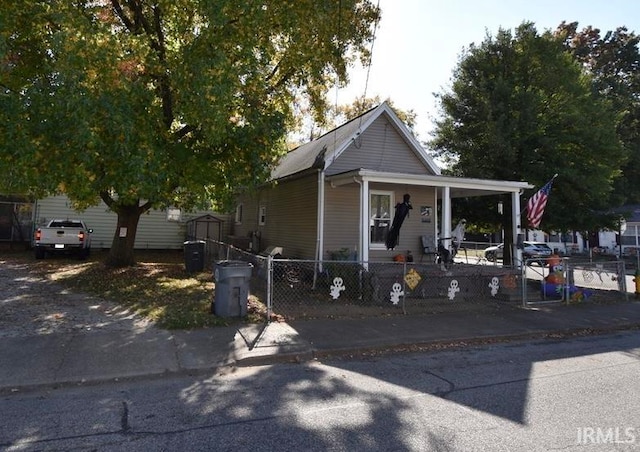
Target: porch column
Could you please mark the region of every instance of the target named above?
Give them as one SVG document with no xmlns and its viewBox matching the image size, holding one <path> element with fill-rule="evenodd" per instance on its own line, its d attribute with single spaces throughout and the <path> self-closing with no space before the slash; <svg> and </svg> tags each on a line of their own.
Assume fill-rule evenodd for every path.
<svg viewBox="0 0 640 452">
<path fill-rule="evenodd" d="M 451 206 L 450 187 L 446 186 L 442 188 L 442 223 L 440 231 L 440 238 L 443 238 L 442 244 L 446 249 L 450 249 L 451 241 L 452 222 L 451 217 Z"/>
<path fill-rule="evenodd" d="M 521 219 L 520 196 L 520 192 L 512 192 L 511 198 L 512 204 L 512 222 L 513 240 L 513 244 L 518 244 L 518 236 L 521 232 Z M 523 256 L 522 253 L 522 249 L 516 246 L 515 248 L 517 263 L 521 265 Z"/>
<path fill-rule="evenodd" d="M 366 262 L 369 260 L 369 245 L 368 247 L 369 239 L 369 210 L 370 212 L 369 203 L 369 197 L 368 180 L 365 177 L 360 185 L 361 189 L 360 194 L 360 212 L 359 249 L 358 251 L 361 261 Z"/>
</svg>

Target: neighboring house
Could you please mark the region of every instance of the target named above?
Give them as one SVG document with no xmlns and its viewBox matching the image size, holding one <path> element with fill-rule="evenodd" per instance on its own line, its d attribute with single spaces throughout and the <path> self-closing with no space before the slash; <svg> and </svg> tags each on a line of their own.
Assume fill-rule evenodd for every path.
<svg viewBox="0 0 640 452">
<path fill-rule="evenodd" d="M 453 230 L 452 217 L 459 219 L 465 216 L 465 212 L 451 212 L 451 198 L 511 193 L 515 244 L 520 227 L 520 192 L 534 187 L 524 182 L 472 179 L 445 176 L 404 124 L 387 104 L 383 104 L 316 139 L 293 150 L 283 157 L 271 174 L 272 181 L 256 191 L 239 195 L 233 229 L 234 237 L 250 237 L 251 247 L 258 251 L 270 246 L 282 246 L 284 257 L 324 260 L 339 254 L 363 261 L 389 260 L 395 255 L 411 251 L 417 261 L 422 253 L 421 236 L 426 236 L 435 249 L 438 230 L 449 231 Z M 393 218 L 395 205 L 402 202 L 404 194 L 409 194 L 413 208 L 401 227 L 397 248 L 387 251 L 385 239 Z"/>
<path fill-rule="evenodd" d="M 622 248 L 622 255 L 628 255 L 637 256 L 640 249 L 640 204 L 622 206 L 612 210 L 612 213 L 620 215 L 624 220 L 619 231 L 608 231 L 600 232 L 600 236 L 604 236 L 606 248 L 612 250 L 617 254 L 620 254 L 620 245 Z M 600 246 L 603 246 L 603 242 L 601 239 Z"/>
<path fill-rule="evenodd" d="M 618 214 L 625 219 L 621 231 L 609 230 L 601 230 L 585 236 L 578 232 L 562 234 L 558 233 L 546 233 L 540 230 L 527 231 L 527 240 L 546 242 L 551 248 L 556 249 L 560 252 L 568 254 L 586 252 L 590 249 L 596 248 L 600 252 L 619 255 L 621 245 L 623 255 L 636 255 L 640 249 L 640 204 L 622 206 L 611 211 L 611 213 Z"/>
<path fill-rule="evenodd" d="M 185 213 L 175 209 L 163 210 L 151 210 L 141 215 L 136 234 L 135 249 L 182 249 L 186 239 L 212 239 L 221 241 L 228 235 L 230 223 L 228 216 L 211 212 L 201 212 Z M 41 225 L 54 218 L 74 218 L 83 219 L 92 230 L 92 249 L 107 249 L 111 247 L 117 224 L 117 215 L 109 210 L 105 204 L 101 202 L 98 206 L 89 208 L 82 212 L 72 209 L 67 196 L 52 196 L 35 202 L 33 222 L 36 226 Z"/>
<path fill-rule="evenodd" d="M 626 205 L 616 210 L 621 213 L 625 219 L 625 226 L 621 238 L 621 242 L 624 254 L 630 254 L 637 255 L 640 251 L 640 204 L 633 205 Z"/>
</svg>

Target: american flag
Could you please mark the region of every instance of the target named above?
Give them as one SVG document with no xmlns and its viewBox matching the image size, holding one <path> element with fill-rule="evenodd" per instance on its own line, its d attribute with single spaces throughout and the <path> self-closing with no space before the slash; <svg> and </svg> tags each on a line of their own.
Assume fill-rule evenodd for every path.
<svg viewBox="0 0 640 452">
<path fill-rule="evenodd" d="M 541 189 L 530 198 L 527 204 L 527 218 L 531 228 L 538 228 L 541 222 L 542 217 L 552 186 L 555 175 L 551 180 L 544 185 Z"/>
</svg>

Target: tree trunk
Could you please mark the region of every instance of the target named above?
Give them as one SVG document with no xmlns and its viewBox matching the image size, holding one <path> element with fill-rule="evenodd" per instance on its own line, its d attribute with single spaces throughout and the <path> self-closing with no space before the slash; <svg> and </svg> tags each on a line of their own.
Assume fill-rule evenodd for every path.
<svg viewBox="0 0 640 452">
<path fill-rule="evenodd" d="M 135 265 L 134 252 L 134 246 L 138 223 L 143 210 L 136 204 L 134 205 L 119 205 L 113 209 L 117 215 L 117 225 L 109 255 L 106 260 L 106 265 L 112 267 L 123 267 Z"/>
</svg>

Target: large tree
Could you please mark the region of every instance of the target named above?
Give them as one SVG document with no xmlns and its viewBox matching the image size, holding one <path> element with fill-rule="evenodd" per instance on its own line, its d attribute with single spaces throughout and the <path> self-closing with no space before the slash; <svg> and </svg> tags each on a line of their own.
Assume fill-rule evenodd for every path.
<svg viewBox="0 0 640 452">
<path fill-rule="evenodd" d="M 606 205 L 614 181 L 624 157 L 615 130 L 616 119 L 608 103 L 591 90 L 591 80 L 563 46 L 561 40 L 546 32 L 539 34 L 532 23 L 524 23 L 513 32 L 501 28 L 495 37 L 488 35 L 481 44 L 471 46 L 464 51 L 454 72 L 451 89 L 438 96 L 442 115 L 437 121 L 431 146 L 449 163 L 448 172 L 459 176 L 529 181 L 538 188 L 558 173 L 545 213 L 542 226 L 548 230 L 589 230 L 593 225 L 591 212 Z M 496 210 L 496 199 L 491 199 L 492 206 L 476 199 L 469 207 L 475 209 L 476 221 L 489 224 L 499 219 Z M 510 222 L 506 222 L 507 237 L 511 237 Z M 504 217 L 509 218 L 511 211 L 507 210 Z M 532 190 L 525 198 L 534 194 Z"/>
<path fill-rule="evenodd" d="M 187 209 L 228 201 L 234 189 L 262 181 L 284 147 L 284 137 L 291 121 L 294 101 L 305 98 L 318 113 L 324 111 L 326 87 L 347 79 L 346 69 L 354 57 L 365 57 L 380 10 L 367 0 L 75 0 L 4 0 L 0 20 L 0 191 L 39 194 L 65 193 L 79 209 L 97 204 L 101 198 L 119 218 L 107 264 L 118 266 L 134 264 L 133 247 L 139 217 L 150 209 L 172 206 Z"/>
<path fill-rule="evenodd" d="M 579 31 L 577 22 L 568 23 L 562 22 L 555 33 L 563 42 L 565 46 L 589 73 L 592 77 L 594 91 L 610 101 L 618 122 L 617 127 L 618 135 L 625 148 L 628 158 L 622 169 L 622 176 L 616 180 L 611 203 L 615 206 L 625 203 L 640 203 L 640 51 L 639 47 L 640 37 L 623 27 L 601 34 L 599 29 L 588 26 Z"/>
</svg>

